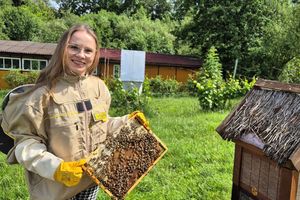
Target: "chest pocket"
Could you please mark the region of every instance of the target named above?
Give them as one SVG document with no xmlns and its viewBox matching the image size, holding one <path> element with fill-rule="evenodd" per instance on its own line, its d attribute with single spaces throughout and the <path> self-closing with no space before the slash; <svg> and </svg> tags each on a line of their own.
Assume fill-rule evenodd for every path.
<svg viewBox="0 0 300 200">
<path fill-rule="evenodd" d="M 65 160 L 72 160 L 76 159 L 79 155 L 79 148 L 78 150 L 79 144 L 79 138 L 82 133 L 81 132 L 82 123 L 78 112 L 74 103 L 60 104 L 52 103 L 48 109 L 48 116 L 49 130 L 48 129 L 49 146 L 48 147 L 50 152 L 51 152 Z"/>
<path fill-rule="evenodd" d="M 100 98 L 93 98 L 91 102 L 92 105 L 91 116 L 90 128 L 92 145 L 93 145 L 93 149 L 95 149 L 102 143 L 106 140 L 107 133 L 108 113 L 108 107 L 105 101 Z"/>
</svg>

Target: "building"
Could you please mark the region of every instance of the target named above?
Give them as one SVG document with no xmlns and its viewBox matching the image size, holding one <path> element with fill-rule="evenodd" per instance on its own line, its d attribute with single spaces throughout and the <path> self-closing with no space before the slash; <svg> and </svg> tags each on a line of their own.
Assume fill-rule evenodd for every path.
<svg viewBox="0 0 300 200">
<path fill-rule="evenodd" d="M 0 78 L 6 74 L 11 70 L 18 69 L 23 71 L 38 70 L 42 69 L 47 66 L 48 63 L 51 58 L 56 47 L 56 44 L 52 43 L 42 43 L 26 41 L 18 41 L 0 40 Z M 203 62 L 198 58 L 193 57 L 163 54 L 146 52 L 146 65 L 145 72 L 147 77 L 152 78 L 159 75 L 163 78 L 170 78 L 175 79 L 180 82 L 185 82 L 190 74 L 192 74 L 200 68 Z M 117 49 L 100 48 L 100 63 L 95 73 L 101 77 L 118 77 L 120 72 L 121 50 Z M 2 78 L 0 80 L 0 88 L 4 88 L 8 86 Z"/>
<path fill-rule="evenodd" d="M 292 84 L 287 84 L 274 81 L 259 79 L 252 90 L 248 92 L 244 99 L 241 102 L 224 120 L 217 129 L 217 131 L 223 139 L 235 142 L 235 151 L 233 175 L 232 200 L 300 200 L 300 183 L 299 179 L 300 161 L 300 97 L 300 85 Z"/>
</svg>

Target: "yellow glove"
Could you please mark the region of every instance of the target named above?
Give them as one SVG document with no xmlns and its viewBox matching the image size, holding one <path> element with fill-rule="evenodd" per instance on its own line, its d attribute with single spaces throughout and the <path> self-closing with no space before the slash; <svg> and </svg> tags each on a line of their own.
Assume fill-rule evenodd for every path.
<svg viewBox="0 0 300 200">
<path fill-rule="evenodd" d="M 149 123 L 146 119 L 144 115 L 141 111 L 135 111 L 130 114 L 129 115 L 129 119 L 130 119 L 134 118 L 138 120 L 139 122 L 140 123 L 147 129 L 149 130 L 150 129 L 149 127 Z"/>
<path fill-rule="evenodd" d="M 60 182 L 69 187 L 77 185 L 80 181 L 83 173 L 82 166 L 86 163 L 86 159 L 82 159 L 78 161 L 68 162 L 61 162 L 54 175 L 54 179 L 59 182 Z"/>
</svg>

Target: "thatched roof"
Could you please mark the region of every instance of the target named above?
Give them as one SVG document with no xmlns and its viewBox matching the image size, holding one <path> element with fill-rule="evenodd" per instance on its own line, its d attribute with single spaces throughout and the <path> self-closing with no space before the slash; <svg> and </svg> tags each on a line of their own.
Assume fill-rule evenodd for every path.
<svg viewBox="0 0 300 200">
<path fill-rule="evenodd" d="M 300 85 L 285 84 L 273 81 L 263 80 L 258 80 L 254 87 L 245 97 L 235 110 L 230 114 L 227 117 L 217 129 L 223 139 L 230 140 L 239 139 L 245 134 L 255 134 L 264 144 L 263 150 L 266 155 L 277 162 L 279 164 L 284 164 L 293 152 L 300 147 Z"/>
</svg>

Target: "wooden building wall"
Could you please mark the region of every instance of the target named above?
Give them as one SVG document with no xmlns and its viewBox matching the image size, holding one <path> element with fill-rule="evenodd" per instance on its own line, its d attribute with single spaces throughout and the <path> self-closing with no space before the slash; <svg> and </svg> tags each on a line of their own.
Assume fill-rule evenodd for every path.
<svg viewBox="0 0 300 200">
<path fill-rule="evenodd" d="M 189 74 L 193 74 L 197 69 L 198 68 L 190 68 L 176 67 L 168 66 L 150 65 L 146 65 L 145 74 L 148 78 L 153 78 L 159 75 L 164 79 L 174 79 L 180 82 L 186 82 L 188 78 Z M 119 65 L 119 61 L 111 61 L 105 62 L 101 59 L 98 69 L 98 74 L 99 74 L 101 78 L 106 77 L 112 77 L 113 75 L 113 66 L 117 64 Z M 7 83 L 3 80 L 4 75 L 8 73 L 10 71 L 8 70 L 1 70 L 0 68 L 0 88 L 4 89 L 8 87 Z M 16 55 L 4 55 L 9 57 L 40 59 L 49 59 L 48 57 L 42 56 Z"/>
<path fill-rule="evenodd" d="M 183 83 L 187 81 L 188 77 L 197 71 L 197 68 L 188 68 L 164 66 L 150 65 L 146 65 L 145 71 L 145 75 L 149 78 L 154 78 L 159 75 L 164 79 L 174 79 L 178 81 L 179 82 L 183 82 Z M 99 67 L 100 75 L 100 77 L 112 77 L 113 75 L 113 66 L 119 63 L 101 63 Z"/>
<path fill-rule="evenodd" d="M 8 88 L 8 85 L 4 79 L 4 76 L 10 72 L 7 70 L 0 70 L 0 89 L 4 89 Z"/>
<path fill-rule="evenodd" d="M 179 82 L 186 82 L 189 76 L 189 74 L 192 75 L 197 69 L 184 68 L 174 67 L 156 66 L 146 66 L 145 72 L 147 77 L 149 78 L 153 78 L 159 75 L 164 79 L 174 79 L 178 81 Z"/>
</svg>

